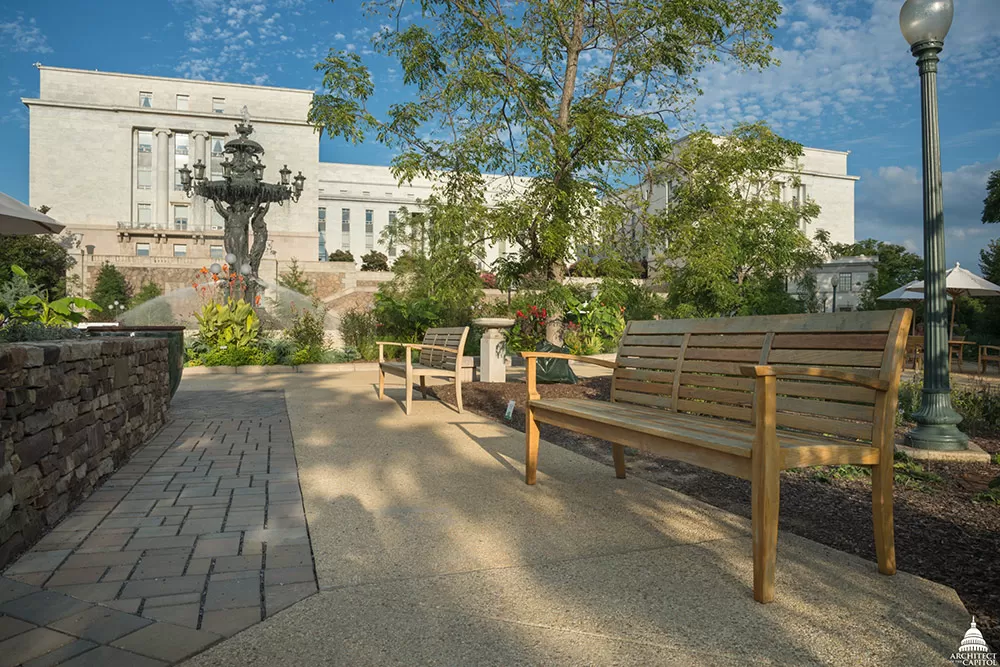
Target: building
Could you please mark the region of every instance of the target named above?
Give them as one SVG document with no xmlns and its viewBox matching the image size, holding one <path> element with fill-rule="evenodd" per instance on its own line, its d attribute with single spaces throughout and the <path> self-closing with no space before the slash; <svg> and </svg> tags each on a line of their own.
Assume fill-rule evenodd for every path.
<svg viewBox="0 0 1000 667">
<path fill-rule="evenodd" d="M 863 289 L 868 280 L 877 270 L 877 258 L 862 256 L 855 257 L 843 257 L 829 260 L 810 272 L 816 279 L 816 292 L 821 312 L 843 311 L 857 310 Z M 787 288 L 790 293 L 801 293 L 801 287 L 792 281 Z"/>
<path fill-rule="evenodd" d="M 40 66 L 40 96 L 23 99 L 30 116 L 29 198 L 32 206 L 46 205 L 74 236 L 88 266 L 94 267 L 103 262 L 187 267 L 224 257 L 222 219 L 206 201 L 184 194 L 178 170 L 202 159 L 210 177 L 220 177 L 224 143 L 232 138 L 243 107 L 247 107 L 254 129 L 253 138 L 264 146 L 265 180 L 276 181 L 283 164 L 306 175 L 305 188 L 299 201 L 271 207 L 267 219 L 272 258 L 279 261 L 323 262 L 334 249 L 350 250 L 357 262 L 369 250 L 380 250 L 392 259 L 398 250 L 381 243 L 381 231 L 403 205 L 412 209 L 432 192 L 432 182 L 420 179 L 401 187 L 386 167 L 323 163 L 319 162 L 319 134 L 306 120 L 314 91 Z M 489 198 L 508 190 L 512 180 L 491 176 Z M 507 249 L 491 246 L 486 249 L 488 262 Z M 90 278 L 81 268 L 84 287 Z M 161 280 L 167 287 L 177 280 Z"/>
</svg>

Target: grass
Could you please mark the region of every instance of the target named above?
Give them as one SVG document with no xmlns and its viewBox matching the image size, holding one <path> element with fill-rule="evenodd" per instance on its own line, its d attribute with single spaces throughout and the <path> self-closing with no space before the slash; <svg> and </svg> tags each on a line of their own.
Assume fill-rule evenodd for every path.
<svg viewBox="0 0 1000 667">
<path fill-rule="evenodd" d="M 935 473 L 925 470 L 923 466 L 904 453 L 896 452 L 894 458 L 894 482 L 904 488 L 930 493 L 935 491 L 935 486 L 944 482 L 943 478 Z M 823 483 L 831 483 L 835 480 L 863 480 L 871 478 L 871 471 L 870 467 L 851 465 L 849 464 L 825 467 L 813 473 L 812 478 Z M 997 489 L 998 497 L 1000 497 L 1000 489 Z"/>
</svg>

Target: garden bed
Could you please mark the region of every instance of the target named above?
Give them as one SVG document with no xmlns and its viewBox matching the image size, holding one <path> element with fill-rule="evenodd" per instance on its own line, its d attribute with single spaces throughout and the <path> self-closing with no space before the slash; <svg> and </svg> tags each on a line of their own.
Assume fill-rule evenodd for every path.
<svg viewBox="0 0 1000 667">
<path fill-rule="evenodd" d="M 920 465 L 904 462 L 898 465 L 895 493 L 895 538 L 899 569 L 955 588 L 991 646 L 1000 645 L 1000 528 L 1000 505 L 974 502 L 972 497 L 986 490 L 988 481 L 1000 473 L 1000 465 L 978 463 L 924 462 Z M 780 528 L 875 562 L 869 477 L 861 468 L 845 466 L 783 471 L 781 489 Z M 750 485 L 748 481 L 628 449 L 628 472 L 745 517 L 750 517 Z M 465 408 L 524 432 L 525 384 L 510 382 L 504 384 L 462 383 Z M 542 423 L 541 436 L 548 441 L 613 467 L 609 443 Z M 607 400 L 610 392 L 610 376 L 583 380 L 577 385 L 539 385 L 542 398 L 581 397 Z M 1000 437 L 977 437 L 974 442 L 993 455 L 1000 451 Z M 433 389 L 444 402 L 454 403 L 454 386 L 444 384 Z M 509 400 L 516 401 L 512 420 L 503 418 Z"/>
</svg>

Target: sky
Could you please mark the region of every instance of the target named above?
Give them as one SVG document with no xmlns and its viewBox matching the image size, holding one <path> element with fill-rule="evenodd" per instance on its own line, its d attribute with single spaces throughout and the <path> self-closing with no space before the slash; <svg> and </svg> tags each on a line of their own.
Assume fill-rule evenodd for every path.
<svg viewBox="0 0 1000 667">
<path fill-rule="evenodd" d="M 372 51 L 369 39 L 382 20 L 365 14 L 360 2 L 317 0 L 107 0 L 85 2 L 0 0 L 0 101 L 0 191 L 28 201 L 28 114 L 20 98 L 38 96 L 38 72 L 32 64 L 269 85 L 320 90 L 321 78 L 313 67 L 332 48 L 358 52 L 372 71 L 376 90 L 371 106 L 376 113 L 408 93 L 401 81 L 398 63 Z M 860 177 L 856 189 L 856 239 L 873 238 L 898 243 L 922 255 L 922 207 L 919 79 L 914 60 L 897 26 L 901 0 L 785 0 L 774 43 L 779 64 L 759 73 L 746 73 L 726 64 L 716 64 L 698 75 L 704 93 L 682 131 L 702 126 L 721 133 L 739 122 L 764 120 L 783 136 L 808 146 L 849 151 L 848 172 Z M 979 250 L 1000 234 L 1000 226 L 980 223 L 987 176 L 1000 162 L 1000 0 L 956 0 L 955 19 L 941 55 L 939 86 L 947 259 L 978 271 Z M 322 138 L 320 160 L 387 166 L 393 153 L 373 140 L 358 145 Z"/>
</svg>

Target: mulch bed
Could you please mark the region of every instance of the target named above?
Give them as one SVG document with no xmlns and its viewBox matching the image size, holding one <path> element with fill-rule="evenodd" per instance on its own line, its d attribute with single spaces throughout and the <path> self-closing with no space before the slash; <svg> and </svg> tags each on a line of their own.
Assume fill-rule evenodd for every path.
<svg viewBox="0 0 1000 667">
<path fill-rule="evenodd" d="M 1000 473 L 1000 466 L 986 464 L 926 462 L 924 469 L 942 476 L 944 482 L 912 485 L 896 483 L 894 493 L 896 555 L 899 569 L 953 587 L 972 614 L 990 646 L 1000 646 L 1000 506 L 972 502 L 973 495 L 986 489 L 988 481 Z M 867 479 L 844 479 L 830 476 L 827 469 L 814 468 L 782 472 L 779 528 L 875 562 L 871 509 L 871 484 Z M 750 482 L 630 449 L 627 464 L 631 473 L 739 515 L 750 518 Z M 522 381 L 502 384 L 462 383 L 465 408 L 524 432 L 526 389 Z M 542 423 L 541 438 L 613 467 L 610 444 L 604 441 Z M 583 378 L 578 385 L 539 385 L 542 398 L 579 397 L 608 400 L 610 392 L 610 377 Z M 1000 452 L 1000 437 L 976 437 L 975 442 L 991 453 Z M 454 404 L 454 385 L 440 385 L 433 389 L 443 401 Z M 516 401 L 512 420 L 504 420 L 504 414 L 509 400 Z"/>
</svg>

